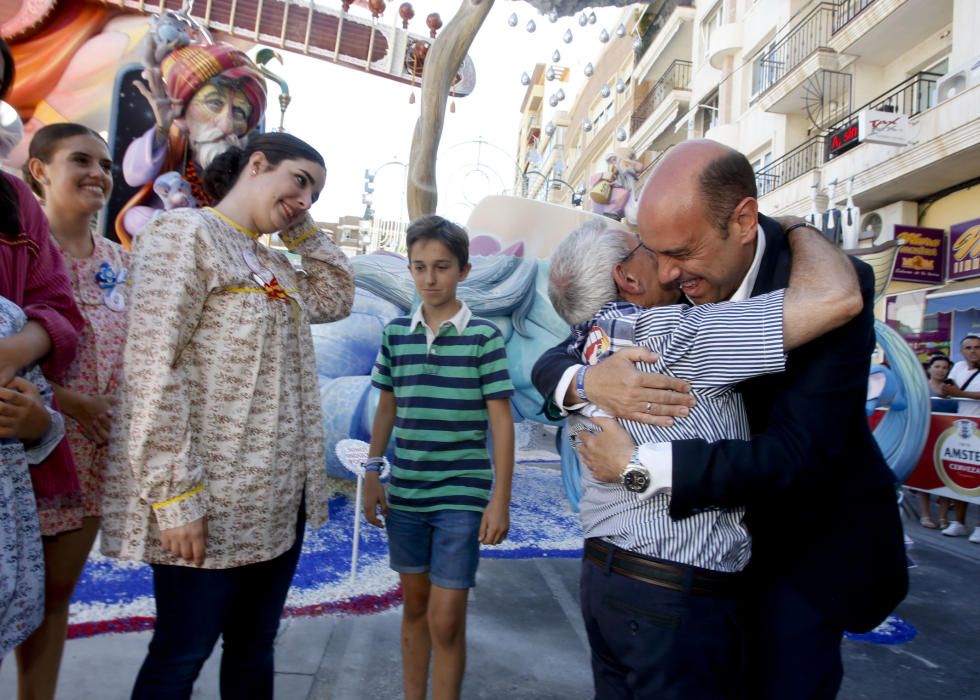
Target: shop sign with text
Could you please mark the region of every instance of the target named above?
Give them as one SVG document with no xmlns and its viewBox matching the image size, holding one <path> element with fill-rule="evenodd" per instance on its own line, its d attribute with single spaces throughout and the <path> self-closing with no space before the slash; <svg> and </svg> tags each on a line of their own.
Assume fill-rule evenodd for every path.
<svg viewBox="0 0 980 700">
<path fill-rule="evenodd" d="M 950 229 L 949 251 L 947 269 L 947 276 L 949 280 L 963 279 L 980 276 L 980 218 L 953 225 Z"/>
<path fill-rule="evenodd" d="M 940 229 L 895 224 L 895 239 L 903 243 L 899 249 L 895 258 L 892 279 L 898 281 L 932 284 L 940 284 L 944 281 L 945 249 L 945 232 Z"/>
<path fill-rule="evenodd" d="M 861 143 L 875 143 L 898 146 L 908 146 L 909 119 L 907 115 L 887 111 L 875 110 L 866 110 L 859 113 L 858 136 Z"/>
<path fill-rule="evenodd" d="M 843 126 L 829 134 L 826 141 L 827 147 L 827 158 L 833 158 L 856 146 L 860 143 L 859 134 L 859 123 L 855 120 L 849 122 Z"/>
</svg>

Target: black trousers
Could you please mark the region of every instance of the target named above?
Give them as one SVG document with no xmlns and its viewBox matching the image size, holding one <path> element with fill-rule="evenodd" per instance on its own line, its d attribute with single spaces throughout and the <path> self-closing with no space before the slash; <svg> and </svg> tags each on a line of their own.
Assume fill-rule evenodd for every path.
<svg viewBox="0 0 980 700">
<path fill-rule="evenodd" d="M 828 700 L 835 698 L 842 682 L 843 672 L 840 647 L 843 631 L 816 608 L 789 582 L 777 576 L 757 576 L 750 566 L 748 571 L 750 583 L 740 611 L 748 639 L 747 674 L 747 696 L 755 700 Z"/>
<path fill-rule="evenodd" d="M 295 542 L 289 550 L 271 560 L 229 569 L 206 570 L 188 566 L 152 565 L 157 613 L 156 625 L 147 656 L 138 675 L 132 695 L 133 700 L 185 700 L 191 697 L 193 684 L 219 638 L 224 638 L 220 672 L 220 693 L 223 700 L 269 700 L 273 698 L 274 644 L 287 594 L 298 563 L 304 535 L 305 505 L 301 504 L 297 519 Z"/>
<path fill-rule="evenodd" d="M 590 644 L 596 699 L 706 700 L 741 698 L 744 686 L 744 636 L 737 618 L 736 599 L 722 599 L 667 589 L 614 573 L 606 566 L 583 559 L 581 577 L 581 607 Z"/>
</svg>

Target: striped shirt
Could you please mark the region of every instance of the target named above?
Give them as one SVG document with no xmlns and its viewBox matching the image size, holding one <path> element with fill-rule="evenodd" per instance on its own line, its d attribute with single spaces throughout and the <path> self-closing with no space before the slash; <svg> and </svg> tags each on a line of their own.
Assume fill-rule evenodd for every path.
<svg viewBox="0 0 980 700">
<path fill-rule="evenodd" d="M 632 326 L 632 343 L 660 353 L 655 364 L 637 363 L 641 370 L 682 378 L 690 382 L 697 404 L 686 418 L 676 419 L 672 427 L 658 427 L 627 420 L 620 421 L 637 444 L 695 438 L 711 441 L 728 438 L 750 439 L 748 420 L 740 394 L 735 392 L 734 385 L 754 376 L 783 371 L 785 363 L 782 321 L 784 289 L 747 300 L 691 307 L 680 305 L 652 308 L 633 315 L 621 315 L 628 308 L 614 302 L 603 307 L 583 338 L 594 343 L 603 328 L 615 329 L 617 347 L 630 344 L 626 329 Z M 743 523 L 744 509 L 709 509 L 679 521 L 669 518 L 669 495 L 664 492 L 644 501 L 618 484 L 595 481 L 587 470 L 583 469 L 583 493 L 579 506 L 585 537 L 601 537 L 618 546 L 637 553 L 718 571 L 740 571 L 749 561 L 751 540 Z M 569 431 L 595 428 L 580 417 L 569 416 Z M 586 344 L 577 347 L 583 360 Z"/>
<path fill-rule="evenodd" d="M 394 393 L 396 408 L 395 429 L 395 455 L 388 491 L 388 503 L 391 508 L 425 512 L 448 509 L 482 511 L 488 503 L 492 481 L 492 472 L 487 446 L 488 400 L 508 399 L 514 391 L 508 372 L 503 338 L 496 326 L 487 320 L 471 317 L 463 324 L 443 323 L 429 345 L 426 336 L 426 326 L 419 313 L 414 318 L 398 317 L 386 326 L 372 376 L 372 386 Z M 464 304 L 462 312 L 469 313 Z"/>
</svg>

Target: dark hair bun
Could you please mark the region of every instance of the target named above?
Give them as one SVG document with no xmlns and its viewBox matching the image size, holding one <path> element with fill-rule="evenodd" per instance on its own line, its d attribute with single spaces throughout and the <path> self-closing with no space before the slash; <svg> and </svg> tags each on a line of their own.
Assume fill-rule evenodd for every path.
<svg viewBox="0 0 980 700">
<path fill-rule="evenodd" d="M 216 156 L 204 172 L 202 178 L 204 188 L 215 200 L 219 201 L 224 198 L 234 185 L 246 163 L 247 159 L 245 151 L 239 147 L 231 146 L 227 150 Z"/>
</svg>

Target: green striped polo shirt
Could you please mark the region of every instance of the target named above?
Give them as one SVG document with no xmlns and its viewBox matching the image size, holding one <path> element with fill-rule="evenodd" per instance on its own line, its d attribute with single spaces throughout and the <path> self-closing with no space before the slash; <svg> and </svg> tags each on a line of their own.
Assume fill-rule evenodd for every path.
<svg viewBox="0 0 980 700">
<path fill-rule="evenodd" d="M 472 316 L 461 333 L 452 323 L 443 324 L 431 346 L 427 345 L 425 325 L 420 322 L 412 328 L 412 317 L 398 317 L 386 326 L 372 376 L 372 385 L 382 390 L 393 391 L 396 405 L 395 434 L 395 454 L 388 491 L 388 503 L 391 508 L 416 511 L 433 511 L 447 509 L 482 511 L 488 503 L 493 476 L 487 446 L 488 415 L 486 401 L 511 397 L 513 387 L 509 376 L 503 337 L 495 324 Z"/>
</svg>

